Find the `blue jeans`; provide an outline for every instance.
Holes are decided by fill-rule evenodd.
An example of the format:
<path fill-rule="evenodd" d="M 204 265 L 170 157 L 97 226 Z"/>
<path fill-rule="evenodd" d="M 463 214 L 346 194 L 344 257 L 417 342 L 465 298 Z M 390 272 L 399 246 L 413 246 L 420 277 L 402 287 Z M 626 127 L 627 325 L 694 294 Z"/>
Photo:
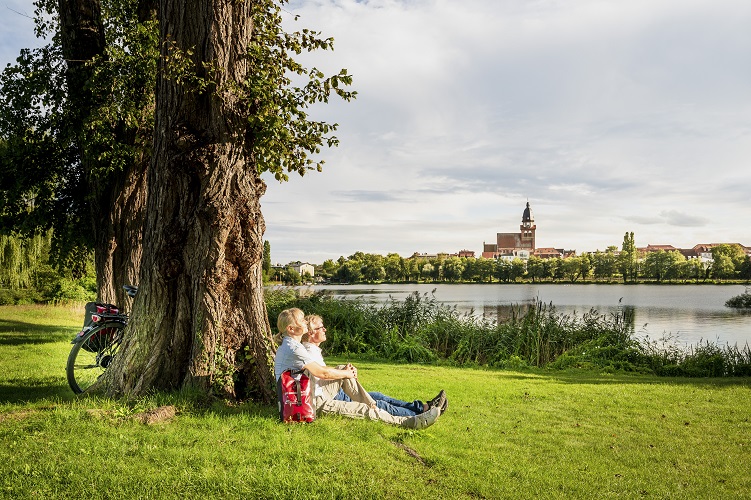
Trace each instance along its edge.
<path fill-rule="evenodd" d="M 392 415 L 408 417 L 423 413 L 424 407 L 422 401 L 416 400 L 411 403 L 392 398 L 379 392 L 367 392 L 376 402 L 378 408 L 387 412 Z M 333 399 L 347 402 L 351 400 L 341 388 Z"/>

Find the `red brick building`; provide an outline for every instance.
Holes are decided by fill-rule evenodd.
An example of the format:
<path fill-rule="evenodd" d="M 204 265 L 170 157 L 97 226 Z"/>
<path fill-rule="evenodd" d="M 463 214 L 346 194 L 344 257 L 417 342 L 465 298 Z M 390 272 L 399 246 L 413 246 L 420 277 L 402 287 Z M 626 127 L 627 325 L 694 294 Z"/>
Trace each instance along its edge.
<path fill-rule="evenodd" d="M 531 208 L 528 201 L 523 212 L 519 233 L 497 233 L 495 244 L 483 243 L 482 257 L 486 258 L 515 257 L 519 257 L 525 259 L 534 254 L 535 250 L 535 238 L 536 226 Z"/>

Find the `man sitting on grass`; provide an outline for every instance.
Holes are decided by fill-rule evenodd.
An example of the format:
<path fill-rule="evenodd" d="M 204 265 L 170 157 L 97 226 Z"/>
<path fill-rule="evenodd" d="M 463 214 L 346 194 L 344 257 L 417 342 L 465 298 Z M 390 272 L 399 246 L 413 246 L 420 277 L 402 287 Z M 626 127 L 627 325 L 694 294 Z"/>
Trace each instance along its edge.
<path fill-rule="evenodd" d="M 334 413 L 353 418 L 365 418 L 377 420 L 411 429 L 421 429 L 432 425 L 439 417 L 441 408 L 437 406 L 425 412 L 412 416 L 396 416 L 378 408 L 376 402 L 358 382 L 356 370 L 350 363 L 341 369 L 322 365 L 315 360 L 301 343 L 302 336 L 309 331 L 303 311 L 297 308 L 283 310 L 279 315 L 277 323 L 278 329 L 283 338 L 275 356 L 275 377 L 278 382 L 285 370 L 299 370 L 304 369 L 317 380 L 330 381 L 337 381 L 335 393 L 341 388 L 351 401 L 326 400 L 319 397 L 314 398 L 317 411 L 324 413 Z"/>
<path fill-rule="evenodd" d="M 426 402 L 418 400 L 408 402 L 397 399 L 378 392 L 367 392 L 376 401 L 377 407 L 395 416 L 415 416 L 436 407 L 440 408 L 442 413 L 447 409 L 448 403 L 445 391 L 441 390 L 437 396 Z M 327 331 L 323 324 L 323 319 L 317 315 L 309 315 L 305 318 L 308 325 L 308 333 L 303 335 L 302 342 L 315 361 L 325 367 L 320 344 L 327 340 L 326 333 Z M 312 376 L 315 398 L 324 398 L 317 405 L 323 406 L 326 400 L 343 401 L 348 402 L 352 400 L 340 386 L 338 381 L 319 380 Z M 337 368 L 353 368 L 356 376 L 357 372 L 356 368 L 350 364 L 338 366 Z"/>

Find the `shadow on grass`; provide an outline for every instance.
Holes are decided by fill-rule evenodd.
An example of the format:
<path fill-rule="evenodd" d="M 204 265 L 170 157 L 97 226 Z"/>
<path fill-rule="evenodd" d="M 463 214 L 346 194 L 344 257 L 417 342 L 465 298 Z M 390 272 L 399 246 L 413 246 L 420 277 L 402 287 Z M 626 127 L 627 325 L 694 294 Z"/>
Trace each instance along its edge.
<path fill-rule="evenodd" d="M 71 389 L 67 384 L 61 385 L 57 379 L 55 382 L 47 385 L 42 384 L 31 386 L 19 384 L 20 385 L 13 385 L 7 382 L 0 384 L 0 403 L 30 403 L 37 402 L 41 400 L 56 399 L 70 400 L 75 397 Z"/>
<path fill-rule="evenodd" d="M 464 366 L 414 365 L 397 363 L 364 357 L 360 359 L 356 355 L 351 357 L 352 362 L 376 365 L 383 364 L 391 366 L 398 365 L 406 368 L 418 366 L 423 369 L 470 371 L 474 370 L 481 373 L 478 378 L 505 380 L 544 380 L 570 384 L 647 384 L 651 385 L 660 384 L 719 388 L 726 387 L 751 387 L 751 377 L 722 377 L 702 378 L 661 376 L 631 372 L 622 372 L 606 373 L 595 368 L 589 369 L 575 369 L 559 370 L 530 368 L 517 371 L 483 366 Z M 359 367 L 364 372 L 368 367 Z M 338 361 L 340 358 L 331 357 Z"/>
<path fill-rule="evenodd" d="M 0 320 L 0 346 L 16 346 L 26 344 L 39 344 L 59 342 L 64 339 L 71 340 L 79 329 L 73 327 L 47 326 L 17 321 Z"/>
<path fill-rule="evenodd" d="M 699 387 L 716 388 L 745 386 L 751 388 L 751 377 L 724 377 L 702 378 L 660 376 L 639 374 L 629 374 L 625 373 L 607 374 L 600 373 L 594 371 L 550 373 L 540 375 L 546 378 L 558 382 L 569 384 L 583 384 L 592 385 L 615 384 L 621 385 L 628 384 L 673 385 L 682 385 Z"/>

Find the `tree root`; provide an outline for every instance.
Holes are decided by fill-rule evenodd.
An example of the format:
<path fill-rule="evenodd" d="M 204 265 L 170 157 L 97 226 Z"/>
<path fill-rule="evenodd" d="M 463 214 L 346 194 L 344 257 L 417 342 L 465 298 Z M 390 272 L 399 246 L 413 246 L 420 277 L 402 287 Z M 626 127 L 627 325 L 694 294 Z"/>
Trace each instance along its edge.
<path fill-rule="evenodd" d="M 176 408 L 172 405 L 160 407 L 133 415 L 133 419 L 137 420 L 146 425 L 151 425 L 165 422 L 172 419 L 176 414 Z"/>

